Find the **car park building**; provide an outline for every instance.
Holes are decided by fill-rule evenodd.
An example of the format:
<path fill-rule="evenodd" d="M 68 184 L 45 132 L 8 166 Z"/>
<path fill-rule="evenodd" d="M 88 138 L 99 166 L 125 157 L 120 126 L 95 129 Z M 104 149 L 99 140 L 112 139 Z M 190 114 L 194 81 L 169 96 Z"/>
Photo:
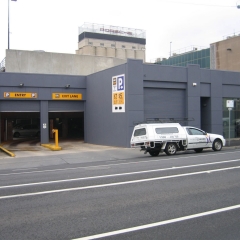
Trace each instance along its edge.
<path fill-rule="evenodd" d="M 148 118 L 159 118 L 194 119 L 194 121 L 184 123 L 200 128 L 206 131 L 221 134 L 228 138 L 228 127 L 223 124 L 223 119 L 228 118 L 229 111 L 226 105 L 227 100 L 234 100 L 234 107 L 230 114 L 230 138 L 239 137 L 235 124 L 240 115 L 240 72 L 222 71 L 217 70 L 203 69 L 196 65 L 192 64 L 185 67 L 167 66 L 146 63 L 141 59 L 122 59 L 97 56 L 89 56 L 89 64 L 79 64 L 71 54 L 54 54 L 43 52 L 36 52 L 12 50 L 7 50 L 6 61 L 6 71 L 0 73 L 0 86 L 1 141 L 12 139 L 12 129 L 17 120 L 39 121 L 41 143 L 48 143 L 52 135 L 52 128 L 59 128 L 60 137 L 81 137 L 88 143 L 112 146 L 129 147 L 133 127 L 136 122 L 143 122 Z M 45 73 L 43 64 L 37 64 L 44 58 L 51 63 L 51 56 L 56 59 L 60 57 L 73 60 L 62 70 L 58 63 L 46 65 Z M 87 56 L 77 54 L 73 56 L 83 57 Z M 102 61 L 104 68 L 98 68 Z"/>

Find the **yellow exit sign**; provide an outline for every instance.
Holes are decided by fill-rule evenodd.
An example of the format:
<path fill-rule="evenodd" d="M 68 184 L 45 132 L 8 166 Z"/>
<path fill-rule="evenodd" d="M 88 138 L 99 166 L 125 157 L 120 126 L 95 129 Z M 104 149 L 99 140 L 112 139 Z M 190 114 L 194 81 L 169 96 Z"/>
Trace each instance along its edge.
<path fill-rule="evenodd" d="M 114 92 L 112 96 L 113 101 L 113 105 L 125 104 L 124 103 L 124 98 L 125 100 L 124 93 L 125 92 Z"/>
<path fill-rule="evenodd" d="M 52 93 L 52 99 L 57 100 L 82 100 L 82 94 L 74 93 Z"/>
<path fill-rule="evenodd" d="M 37 93 L 31 93 L 27 92 L 29 93 L 23 92 L 4 92 L 4 98 L 36 98 L 38 97 Z"/>

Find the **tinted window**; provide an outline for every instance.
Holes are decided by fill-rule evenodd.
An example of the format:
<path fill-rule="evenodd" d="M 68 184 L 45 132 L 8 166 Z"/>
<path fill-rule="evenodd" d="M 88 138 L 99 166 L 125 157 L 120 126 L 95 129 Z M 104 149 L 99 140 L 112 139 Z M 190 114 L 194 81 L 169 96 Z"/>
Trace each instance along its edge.
<path fill-rule="evenodd" d="M 166 128 L 156 128 L 155 130 L 157 134 L 165 134 L 174 133 L 178 133 L 179 132 L 177 127 L 168 127 Z"/>
<path fill-rule="evenodd" d="M 197 129 L 191 128 L 192 129 L 187 129 L 187 131 L 189 134 L 190 135 L 205 135 L 205 133 Z"/>
<path fill-rule="evenodd" d="M 135 136 L 139 136 L 146 135 L 146 129 L 144 128 L 139 129 L 135 130 L 134 135 Z"/>

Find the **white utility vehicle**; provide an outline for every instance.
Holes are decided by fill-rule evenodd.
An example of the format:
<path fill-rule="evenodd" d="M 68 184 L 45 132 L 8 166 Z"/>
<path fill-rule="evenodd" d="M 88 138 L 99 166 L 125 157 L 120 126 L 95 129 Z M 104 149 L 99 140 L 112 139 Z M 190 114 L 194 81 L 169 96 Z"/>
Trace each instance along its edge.
<path fill-rule="evenodd" d="M 182 126 L 178 123 L 148 123 L 144 124 L 135 125 L 132 135 L 130 143 L 132 148 L 139 148 L 152 156 L 158 156 L 160 152 L 164 152 L 168 155 L 174 155 L 178 151 L 194 150 L 199 153 L 205 148 L 211 148 L 215 151 L 220 151 L 226 143 L 226 141 L 223 136 L 215 134 L 207 133 L 200 129 L 194 127 L 188 126 Z"/>

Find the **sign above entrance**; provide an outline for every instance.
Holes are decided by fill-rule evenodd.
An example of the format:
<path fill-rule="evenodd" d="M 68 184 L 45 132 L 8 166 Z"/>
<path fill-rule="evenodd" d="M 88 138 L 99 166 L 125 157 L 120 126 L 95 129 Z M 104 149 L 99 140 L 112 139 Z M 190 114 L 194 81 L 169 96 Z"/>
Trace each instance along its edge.
<path fill-rule="evenodd" d="M 52 99 L 57 100 L 82 100 L 82 94 L 74 93 L 52 93 Z"/>
<path fill-rule="evenodd" d="M 36 93 L 31 93 L 27 92 L 29 93 L 23 92 L 4 92 L 4 98 L 25 98 L 23 99 L 28 98 L 37 98 L 38 96 L 38 94 Z"/>

